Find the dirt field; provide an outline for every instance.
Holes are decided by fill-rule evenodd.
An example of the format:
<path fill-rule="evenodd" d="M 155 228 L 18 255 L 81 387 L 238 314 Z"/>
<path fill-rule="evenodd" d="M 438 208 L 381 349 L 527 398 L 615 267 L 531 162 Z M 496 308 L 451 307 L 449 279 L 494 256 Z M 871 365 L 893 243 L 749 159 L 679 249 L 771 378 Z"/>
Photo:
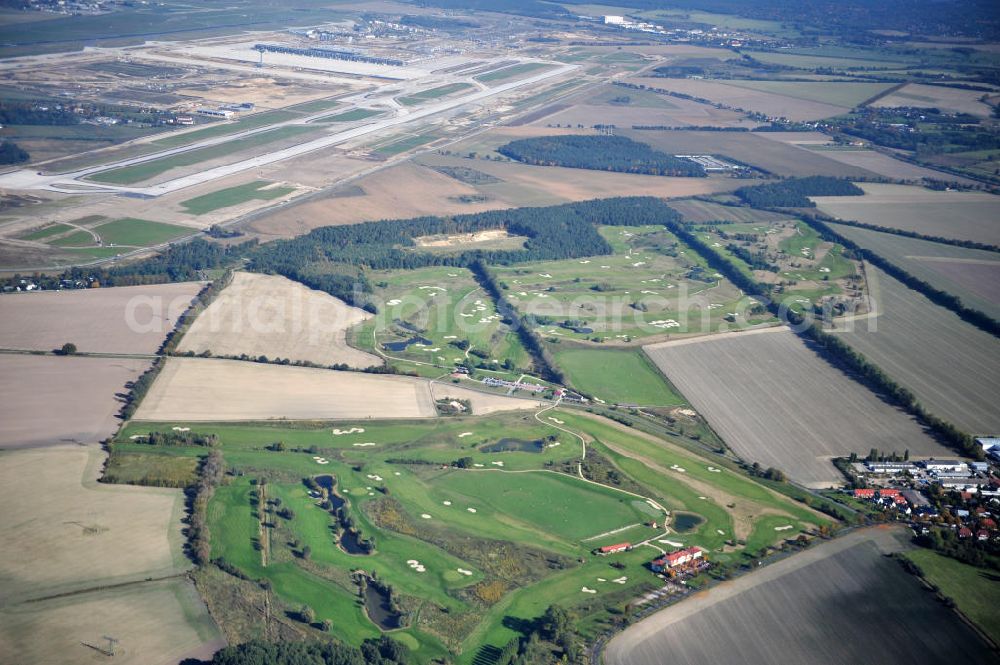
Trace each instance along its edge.
<path fill-rule="evenodd" d="M 817 120 L 845 113 L 851 109 L 847 106 L 826 103 L 744 88 L 718 81 L 637 77 L 628 79 L 628 82 L 690 95 L 706 99 L 732 107 L 763 113 L 769 116 L 784 117 L 792 121 L 802 121 Z"/>
<path fill-rule="evenodd" d="M 437 416 L 429 380 L 398 376 L 377 375 L 213 359 L 171 358 L 135 415 L 136 420 L 163 421 L 220 421 L 261 420 L 281 418 L 299 419 L 425 418 Z M 479 398 L 487 412 L 501 410 L 502 396 Z M 509 399 L 510 408 L 524 408 L 525 401 Z M 473 399 L 473 410 L 477 412 L 477 401 Z"/>
<path fill-rule="evenodd" d="M 818 152 L 824 157 L 872 172 L 885 177 L 897 180 L 906 180 L 919 181 L 924 178 L 933 179 L 964 184 L 974 184 L 971 180 L 940 171 L 908 163 L 873 150 L 823 150 Z"/>
<path fill-rule="evenodd" d="M 953 112 L 966 113 L 982 117 L 990 117 L 992 110 L 991 106 L 978 100 L 984 95 L 981 91 L 959 89 L 947 87 L 911 83 L 904 86 L 897 91 L 876 101 L 872 106 L 881 107 L 931 107 Z"/>
<path fill-rule="evenodd" d="M 866 453 L 872 447 L 901 453 L 908 448 L 912 456 L 946 455 L 950 452 L 928 437 L 913 419 L 887 404 L 822 359 L 791 331 L 774 329 L 751 333 L 745 332 L 650 345 L 643 349 L 735 452 L 748 461 L 758 461 L 763 467 L 778 467 L 792 479 L 810 486 L 822 487 L 842 482 L 842 476 L 827 459 L 853 452 Z"/>
<path fill-rule="evenodd" d="M 150 354 L 155 353 L 174 326 L 178 317 L 187 309 L 204 284 L 196 282 L 157 285 L 27 293 L 0 297 L 0 348 L 50 351 L 68 342 L 75 343 L 80 352 L 97 352 Z"/>
<path fill-rule="evenodd" d="M 747 663 L 791 664 L 796 663 L 831 664 L 873 662 L 906 665 L 951 662 L 992 662 L 995 658 L 989 648 L 956 614 L 942 605 L 894 561 L 881 555 L 902 548 L 887 528 L 862 530 L 817 546 L 760 570 L 700 593 L 629 628 L 610 642 L 604 656 L 608 665 L 655 665 L 663 662 L 663 653 L 670 653 L 670 662 L 680 665 L 733 665 Z"/>
<path fill-rule="evenodd" d="M 191 567 L 181 552 L 180 517 L 184 508 L 181 490 L 97 484 L 105 454 L 95 445 L 81 446 L 66 444 L 38 449 L 6 451 L 0 453 L 0 495 L 6 505 L 31 505 L 31 520 L 8 510 L 1 519 L 6 536 L 0 543 L 0 576 L 5 604 L 66 592 L 178 573 Z"/>
<path fill-rule="evenodd" d="M 173 665 L 186 658 L 210 659 L 213 652 L 225 645 L 203 603 L 190 583 L 182 578 L 104 591 L 99 591 L 0 610 L 0 652 L 17 659 L 12 661 L 24 665 L 43 665 L 56 662 L 70 665 L 109 662 L 139 665 Z M 119 639 L 114 659 L 97 651 L 108 647 L 105 634 Z"/>
<path fill-rule="evenodd" d="M 446 399 L 467 400 L 471 402 L 473 415 L 485 415 L 515 409 L 535 409 L 542 408 L 548 404 L 539 400 L 511 398 L 500 395 L 487 394 L 474 390 L 450 384 L 434 383 L 430 385 L 432 395 L 435 400 Z"/>
<path fill-rule="evenodd" d="M 742 133 L 679 131 L 622 131 L 621 134 L 645 143 L 670 154 L 714 154 L 723 155 L 782 176 L 823 175 L 837 177 L 870 177 L 876 175 L 861 168 L 841 163 L 829 158 L 822 153 L 765 138 L 761 133 Z"/>
<path fill-rule="evenodd" d="M 937 191 L 911 186 L 864 183 L 860 185 L 866 194 L 862 197 L 813 197 L 820 211 L 838 218 L 863 222 L 884 227 L 903 229 L 929 235 L 1000 245 L 1000 196 L 977 192 Z"/>
<path fill-rule="evenodd" d="M 926 298 L 869 264 L 866 269 L 872 294 L 877 303 L 876 329 L 871 330 L 867 321 L 856 321 L 852 331 L 842 333 L 846 341 L 915 394 L 921 403 L 933 413 L 971 433 L 986 434 L 1000 430 L 1000 414 L 996 407 L 996 397 L 1000 392 L 1000 340 L 970 325 L 951 312 L 932 303 Z"/>
<path fill-rule="evenodd" d="M 839 224 L 831 224 L 834 230 L 863 247 L 871 250 L 913 275 L 937 288 L 959 297 L 967 307 L 978 309 L 1000 320 L 1000 291 L 995 287 L 1000 281 L 1000 255 L 994 252 L 966 248 Z"/>
<path fill-rule="evenodd" d="M 208 349 L 216 356 L 245 354 L 255 357 L 264 355 L 271 359 L 306 360 L 325 365 L 343 363 L 360 368 L 383 364 L 380 358 L 347 346 L 345 331 L 372 316 L 336 298 L 283 277 L 239 272 L 235 274 L 232 282 L 195 321 L 180 343 L 178 351 L 200 353 Z"/>
<path fill-rule="evenodd" d="M 116 416 L 121 406 L 114 394 L 124 391 L 126 383 L 135 379 L 149 366 L 149 360 L 17 355 L 2 354 L 0 358 L 0 401 L 3 405 L 4 418 L 0 418 L 0 449 L 70 442 L 86 443 L 99 441 L 114 432 L 118 423 Z"/>

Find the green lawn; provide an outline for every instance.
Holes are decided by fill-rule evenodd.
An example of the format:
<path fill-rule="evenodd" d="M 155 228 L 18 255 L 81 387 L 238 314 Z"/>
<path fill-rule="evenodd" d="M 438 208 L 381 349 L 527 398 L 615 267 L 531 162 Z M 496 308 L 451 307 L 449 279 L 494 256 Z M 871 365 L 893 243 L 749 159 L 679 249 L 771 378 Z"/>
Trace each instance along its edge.
<path fill-rule="evenodd" d="M 76 247 L 89 246 L 94 244 L 93 236 L 89 233 L 82 230 L 78 230 L 66 236 L 51 241 L 49 244 L 58 247 Z"/>
<path fill-rule="evenodd" d="M 424 102 L 442 98 L 472 87 L 472 84 L 462 83 L 453 83 L 422 91 L 415 94 L 398 98 L 398 101 L 402 104 L 408 106 L 418 105 Z"/>
<path fill-rule="evenodd" d="M 59 223 L 55 223 L 24 235 L 19 236 L 19 239 L 34 241 L 37 240 L 42 240 L 57 234 L 69 231 L 74 227 Z"/>
<path fill-rule="evenodd" d="M 194 165 L 206 161 L 228 156 L 240 151 L 253 149 L 275 142 L 316 131 L 316 128 L 307 126 L 286 126 L 211 146 L 196 149 L 140 163 L 99 172 L 88 178 L 93 181 L 112 184 L 127 185 L 145 181 L 175 168 Z"/>
<path fill-rule="evenodd" d="M 157 245 L 182 236 L 196 233 L 196 230 L 186 227 L 132 218 L 124 218 L 102 224 L 93 228 L 98 233 L 105 244 L 109 244 L 139 247 Z"/>
<path fill-rule="evenodd" d="M 273 184 L 268 181 L 260 180 L 224 189 L 187 200 L 182 202 L 181 206 L 190 214 L 199 215 L 253 200 L 270 200 L 278 198 L 294 191 L 294 187 L 286 187 L 282 186 L 263 189 L 264 187 Z"/>
<path fill-rule="evenodd" d="M 684 404 L 685 400 L 673 389 L 639 349 L 622 350 L 573 348 L 555 350 L 556 362 L 566 374 L 571 385 L 579 390 L 610 403 L 638 404 L 644 406 L 674 406 Z"/>
<path fill-rule="evenodd" d="M 280 110 L 253 114 L 234 122 L 222 122 L 208 126 L 204 128 L 184 133 L 174 133 L 152 142 L 155 145 L 165 148 L 171 148 L 186 145 L 210 138 L 229 135 L 297 118 L 298 114 L 288 111 Z"/>
<path fill-rule="evenodd" d="M 980 569 L 927 549 L 915 549 L 904 554 L 922 569 L 925 579 L 938 586 L 941 592 L 954 600 L 958 608 L 965 614 L 996 642 L 1000 642 L 1000 577 L 994 572 Z"/>

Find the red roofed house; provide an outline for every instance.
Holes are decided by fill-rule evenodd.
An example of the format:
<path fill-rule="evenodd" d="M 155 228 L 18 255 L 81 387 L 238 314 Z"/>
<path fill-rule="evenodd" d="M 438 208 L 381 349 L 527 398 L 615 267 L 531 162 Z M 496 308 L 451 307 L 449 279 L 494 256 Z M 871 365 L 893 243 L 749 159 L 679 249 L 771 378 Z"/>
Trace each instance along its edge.
<path fill-rule="evenodd" d="M 987 541 L 989 538 L 989 532 L 984 529 L 980 529 L 977 533 L 977 539 L 980 541 Z"/>
<path fill-rule="evenodd" d="M 907 500 L 901 495 L 897 495 L 893 497 L 894 503 L 898 505 L 903 505 L 907 504 Z"/>
<path fill-rule="evenodd" d="M 880 497 L 885 498 L 898 496 L 900 492 L 898 489 L 880 489 L 879 492 Z"/>
<path fill-rule="evenodd" d="M 963 539 L 971 537 L 973 534 L 970 528 L 965 527 L 961 527 L 958 532 L 958 537 Z"/>
<path fill-rule="evenodd" d="M 875 494 L 875 489 L 854 489 L 854 498 L 861 499 L 870 499 L 874 498 Z"/>
<path fill-rule="evenodd" d="M 627 550 L 631 547 L 630 543 L 621 543 L 602 547 L 599 550 L 600 554 L 604 555 L 622 552 Z"/>
<path fill-rule="evenodd" d="M 996 522 L 991 518 L 985 518 L 980 521 L 980 526 L 985 529 L 991 530 L 995 530 L 997 527 Z"/>
<path fill-rule="evenodd" d="M 651 562 L 651 567 L 654 572 L 662 572 L 663 570 L 685 564 L 697 559 L 702 558 L 703 554 L 701 549 L 697 547 L 691 547 L 667 554 L 662 557 Z"/>

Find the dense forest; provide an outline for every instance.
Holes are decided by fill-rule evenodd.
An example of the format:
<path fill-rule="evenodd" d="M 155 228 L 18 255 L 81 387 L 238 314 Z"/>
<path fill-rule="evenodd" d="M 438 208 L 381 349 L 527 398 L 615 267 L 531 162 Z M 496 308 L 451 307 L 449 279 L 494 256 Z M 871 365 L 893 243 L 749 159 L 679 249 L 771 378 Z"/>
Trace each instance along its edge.
<path fill-rule="evenodd" d="M 669 176 L 703 177 L 707 174 L 700 165 L 656 150 L 645 144 L 620 136 L 588 135 L 561 135 L 518 139 L 498 148 L 497 152 L 512 159 L 529 164 Z"/>
<path fill-rule="evenodd" d="M 236 646 L 227 647 L 215 653 L 211 665 L 406 665 L 411 662 L 404 647 L 384 634 L 379 640 L 368 639 L 358 648 L 335 642 L 285 642 L 273 643 L 254 641 Z"/>
<path fill-rule="evenodd" d="M 16 164 L 25 162 L 30 159 L 29 153 L 12 141 L 3 141 L 0 145 L 0 165 Z"/>
<path fill-rule="evenodd" d="M 336 296 L 356 306 L 373 309 L 365 297 L 370 290 L 363 270 L 412 269 L 437 265 L 469 266 L 475 261 L 504 265 L 521 262 L 562 259 L 609 254 L 613 250 L 596 230 L 597 225 L 633 226 L 654 223 L 665 217 L 676 217 L 674 211 L 651 196 L 597 200 L 539 208 L 520 208 L 449 217 L 421 217 L 408 220 L 386 221 L 318 228 L 303 236 L 262 246 L 250 255 L 250 270 L 280 274 Z M 512 250 L 475 250 L 451 255 L 418 251 L 413 238 L 431 235 L 472 233 L 488 229 L 505 229 L 508 233 L 527 238 L 523 248 Z"/>
<path fill-rule="evenodd" d="M 863 190 L 849 181 L 825 176 L 814 176 L 802 178 L 792 179 L 770 184 L 742 187 L 733 193 L 746 203 L 756 208 L 785 207 L 816 207 L 808 196 L 859 196 L 864 194 Z"/>

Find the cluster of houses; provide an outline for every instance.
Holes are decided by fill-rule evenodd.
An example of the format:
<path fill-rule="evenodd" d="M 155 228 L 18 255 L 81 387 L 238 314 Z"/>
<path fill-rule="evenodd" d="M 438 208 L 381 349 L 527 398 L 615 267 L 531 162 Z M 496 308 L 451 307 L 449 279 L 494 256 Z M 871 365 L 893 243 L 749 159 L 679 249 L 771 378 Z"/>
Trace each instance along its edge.
<path fill-rule="evenodd" d="M 537 393 L 545 392 L 548 389 L 542 385 L 519 381 L 511 381 L 490 376 L 482 378 L 482 383 L 490 387 L 501 387 L 525 390 L 530 392 Z"/>
<path fill-rule="evenodd" d="M 868 478 L 870 485 L 886 485 L 890 486 L 900 484 L 897 479 L 903 477 L 913 481 L 914 486 L 940 485 L 944 490 L 965 491 L 981 493 L 985 496 L 1000 496 L 1000 480 L 990 474 L 990 463 L 986 461 L 968 461 L 956 459 L 930 459 L 922 462 L 900 461 L 866 461 L 853 464 L 858 475 Z"/>
<path fill-rule="evenodd" d="M 653 572 L 671 577 L 694 574 L 707 568 L 709 564 L 701 548 L 693 546 L 668 553 L 652 561 L 649 566 Z"/>

